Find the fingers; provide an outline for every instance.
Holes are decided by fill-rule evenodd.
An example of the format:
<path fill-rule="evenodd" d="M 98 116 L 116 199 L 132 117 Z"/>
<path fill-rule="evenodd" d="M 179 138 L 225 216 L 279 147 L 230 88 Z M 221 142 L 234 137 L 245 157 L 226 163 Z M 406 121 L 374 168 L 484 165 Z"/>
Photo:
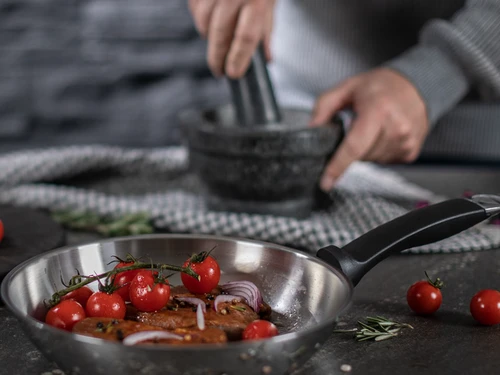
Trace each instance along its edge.
<path fill-rule="evenodd" d="M 269 63 L 272 59 L 271 46 L 271 38 L 273 27 L 273 12 L 272 11 L 266 13 L 266 22 L 264 28 L 264 36 L 263 43 L 266 59 Z"/>
<path fill-rule="evenodd" d="M 385 127 L 381 126 L 378 137 L 368 152 L 364 156 L 363 160 L 368 161 L 374 161 L 382 163 L 389 162 L 390 158 L 392 158 L 393 152 L 393 145 L 388 141 L 387 130 Z"/>
<path fill-rule="evenodd" d="M 206 38 L 208 34 L 209 25 L 213 10 L 215 6 L 216 0 L 189 0 L 189 7 L 194 20 L 195 26 L 199 33 L 202 37 Z"/>
<path fill-rule="evenodd" d="M 252 57 L 259 43 L 262 39 L 264 34 L 264 24 L 261 18 L 266 16 L 265 11 L 265 7 L 259 2 L 252 2 L 242 8 L 238 20 L 232 43 L 226 60 L 225 71 L 230 78 L 238 78 L 244 74 L 248 68 Z"/>
<path fill-rule="evenodd" d="M 356 78 L 352 78 L 345 81 L 335 88 L 321 95 L 316 101 L 309 124 L 311 126 L 316 126 L 323 125 L 331 119 L 335 113 L 352 102 L 352 96 L 356 83 Z"/>
<path fill-rule="evenodd" d="M 374 161 L 380 163 L 396 163 L 405 162 L 403 163 L 413 162 L 419 154 L 421 146 L 420 138 L 413 133 L 411 124 L 403 117 L 395 116 L 397 117 L 386 116 L 382 124 L 381 135 L 370 151 L 365 155 L 364 160 Z"/>
<path fill-rule="evenodd" d="M 370 151 L 374 146 L 377 141 L 382 129 L 380 122 L 370 111 L 361 112 L 353 124 L 352 128 L 344 140 L 340 145 L 337 151 L 326 167 L 320 181 L 320 188 L 327 192 L 331 190 L 337 180 L 354 161 L 363 159 Z"/>
<path fill-rule="evenodd" d="M 214 75 L 219 76 L 223 74 L 227 55 L 231 47 L 234 33 L 238 20 L 239 11 L 242 3 L 239 1 L 227 1 L 217 3 L 212 14 L 208 31 L 208 45 L 207 58 L 209 66 Z"/>
<path fill-rule="evenodd" d="M 189 0 L 189 7 L 194 19 L 195 25 L 201 35 L 208 38 L 207 60 L 209 67 L 214 75 L 218 76 L 226 74 L 231 78 L 239 78 L 245 73 L 260 41 L 264 40 L 266 58 L 270 61 L 270 38 L 272 27 L 272 11 L 275 0 Z"/>

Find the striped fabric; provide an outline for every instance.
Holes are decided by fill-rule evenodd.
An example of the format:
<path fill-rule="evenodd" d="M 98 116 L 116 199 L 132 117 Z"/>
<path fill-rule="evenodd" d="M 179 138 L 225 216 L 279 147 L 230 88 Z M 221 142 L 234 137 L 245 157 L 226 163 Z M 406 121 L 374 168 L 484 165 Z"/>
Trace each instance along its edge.
<path fill-rule="evenodd" d="M 68 210 L 93 212 L 100 215 L 117 217 L 129 213 L 145 212 L 149 214 L 156 228 L 163 231 L 222 235 L 257 239 L 286 245 L 312 252 L 331 244 L 342 246 L 368 231 L 415 208 L 415 204 L 421 200 L 436 202 L 443 198 L 404 179 L 394 172 L 366 163 L 356 162 L 343 177 L 331 195 L 334 203 L 331 207 L 315 211 L 306 219 L 232 212 L 215 212 L 207 209 L 199 181 L 189 171 L 187 150 L 181 147 L 174 147 L 146 150 L 99 146 L 76 146 L 20 152 L 0 155 L 0 198 L 0 204 L 11 204 L 45 209 L 51 211 Z M 433 244 L 412 249 L 410 253 L 444 253 L 478 251 L 500 247 L 500 227 L 485 222 L 450 238 Z M 109 184 L 72 185 L 68 182 L 71 178 L 104 171 L 112 171 L 120 175 L 110 188 Z"/>
<path fill-rule="evenodd" d="M 352 0 L 278 0 L 275 16 L 275 25 L 273 37 L 273 62 L 270 69 L 281 105 L 312 109 L 315 97 L 350 76 L 384 64 L 398 71 L 412 81 L 426 102 L 429 118 L 434 127 L 422 156 L 485 161 L 500 160 L 500 67 L 500 0 Z M 466 95 L 472 92 L 481 98 L 477 101 L 465 100 Z"/>

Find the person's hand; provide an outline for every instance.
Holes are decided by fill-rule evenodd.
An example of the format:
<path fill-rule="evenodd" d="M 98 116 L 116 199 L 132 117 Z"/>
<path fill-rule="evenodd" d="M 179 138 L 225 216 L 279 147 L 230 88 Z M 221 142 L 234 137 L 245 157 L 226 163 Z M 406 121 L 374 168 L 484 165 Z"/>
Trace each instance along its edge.
<path fill-rule="evenodd" d="M 412 162 L 417 158 L 427 135 L 429 127 L 425 104 L 418 92 L 411 82 L 395 71 L 385 68 L 379 68 L 374 70 L 355 76 L 344 81 L 338 86 L 326 92 L 319 97 L 314 108 L 310 126 L 317 126 L 327 123 L 337 111 L 349 106 L 355 111 L 356 117 L 349 132 L 324 170 L 320 183 L 321 190 L 327 191 L 331 189 L 337 180 L 349 166 L 353 162 L 359 160 L 386 163 Z"/>
<path fill-rule="evenodd" d="M 225 74 L 229 77 L 235 79 L 241 77 L 247 70 L 252 56 L 260 42 L 263 42 L 266 58 L 270 61 L 270 41 L 273 19 L 273 11 L 275 0 L 189 0 L 189 6 L 198 32 L 208 40 L 207 60 L 212 73 L 217 76 Z"/>

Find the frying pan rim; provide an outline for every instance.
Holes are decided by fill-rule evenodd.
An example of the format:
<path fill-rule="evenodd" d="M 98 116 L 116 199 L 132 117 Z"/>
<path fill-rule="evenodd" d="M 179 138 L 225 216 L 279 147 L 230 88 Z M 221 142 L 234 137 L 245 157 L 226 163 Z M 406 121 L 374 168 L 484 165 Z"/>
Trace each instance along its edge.
<path fill-rule="evenodd" d="M 300 251 L 290 247 L 269 242 L 242 237 L 205 234 L 158 233 L 151 234 L 114 237 L 77 244 L 68 245 L 50 250 L 37 255 L 24 261 L 12 269 L 4 278 L 1 284 L 0 295 L 7 308 L 23 323 L 41 329 L 47 329 L 57 335 L 70 335 L 73 340 L 82 343 L 100 345 L 116 345 L 123 348 L 124 344 L 76 334 L 53 327 L 42 322 L 30 315 L 24 313 L 11 301 L 8 289 L 11 280 L 25 269 L 28 264 L 35 263 L 40 259 L 58 253 L 65 253 L 81 247 L 126 241 L 156 239 L 186 239 L 219 240 L 230 242 L 243 242 L 255 245 L 266 246 L 298 256 L 319 264 L 335 274 L 347 288 L 347 296 L 334 316 L 324 319 L 322 323 L 315 324 L 308 328 L 283 334 L 261 341 L 237 341 L 229 342 L 223 345 L 199 344 L 190 345 L 186 347 L 174 345 L 156 346 L 130 346 L 133 350 L 158 351 L 182 351 L 189 350 L 218 351 L 230 348 L 239 349 L 252 348 L 264 343 L 272 344 L 290 340 L 298 339 L 302 336 L 306 336 L 313 331 L 331 326 L 334 322 L 352 302 L 354 288 L 352 283 L 344 273 L 312 254 Z"/>

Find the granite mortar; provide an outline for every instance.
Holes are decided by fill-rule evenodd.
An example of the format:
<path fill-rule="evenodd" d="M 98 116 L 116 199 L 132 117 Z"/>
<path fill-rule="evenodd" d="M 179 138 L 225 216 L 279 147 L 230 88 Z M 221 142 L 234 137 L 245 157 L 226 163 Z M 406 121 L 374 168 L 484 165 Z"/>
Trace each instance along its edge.
<path fill-rule="evenodd" d="M 317 127 L 308 127 L 309 112 L 295 109 L 282 109 L 283 119 L 281 123 L 263 126 L 241 127 L 236 123 L 234 113 L 230 107 L 221 107 L 210 110 L 201 111 L 193 110 L 185 111 L 180 117 L 183 124 L 190 157 L 190 166 L 206 187 L 206 200 L 210 209 L 217 210 L 289 216 L 303 218 L 310 214 L 321 196 L 318 187 L 318 181 L 325 163 L 342 138 L 342 127 L 337 125 Z"/>

